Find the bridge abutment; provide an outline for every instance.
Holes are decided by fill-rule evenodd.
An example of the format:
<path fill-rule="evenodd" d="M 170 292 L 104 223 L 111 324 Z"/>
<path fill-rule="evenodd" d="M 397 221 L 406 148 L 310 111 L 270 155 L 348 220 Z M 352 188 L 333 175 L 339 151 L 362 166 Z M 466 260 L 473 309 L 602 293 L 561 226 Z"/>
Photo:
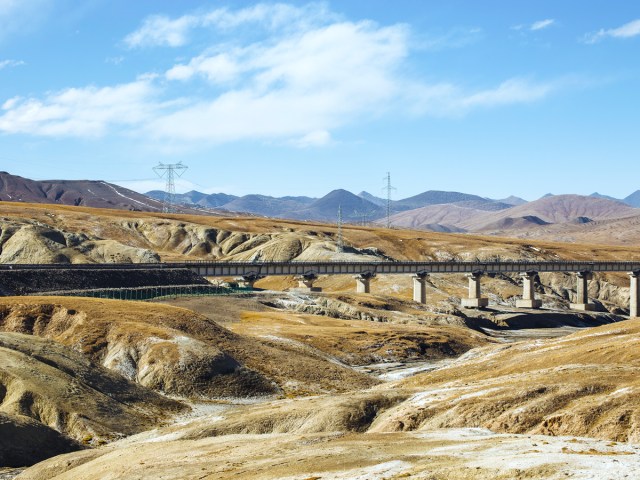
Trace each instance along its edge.
<path fill-rule="evenodd" d="M 630 317 L 638 317 L 640 313 L 640 284 L 639 280 L 640 276 L 640 269 L 635 271 L 629 272 L 630 280 Z"/>
<path fill-rule="evenodd" d="M 461 305 L 466 308 L 482 308 L 488 306 L 488 298 L 481 297 L 481 288 L 480 281 L 483 274 L 482 272 L 474 272 L 466 275 L 469 280 L 469 297 L 461 299 Z"/>
<path fill-rule="evenodd" d="M 240 283 L 243 287 L 253 289 L 256 282 L 261 279 L 265 277 L 260 275 L 250 274 L 252 275 L 244 275 L 235 279 L 236 281 Z"/>
<path fill-rule="evenodd" d="M 305 274 L 297 276 L 296 278 L 298 281 L 298 288 L 296 288 L 297 291 L 312 292 L 321 292 L 322 290 L 321 288 L 313 286 L 314 282 L 318 279 L 318 276 L 312 273 L 308 273 L 310 274 Z"/>
<path fill-rule="evenodd" d="M 413 275 L 413 300 L 418 303 L 427 304 L 426 285 L 426 280 L 429 274 L 425 272 L 421 272 Z"/>
<path fill-rule="evenodd" d="M 355 276 L 354 277 L 356 281 L 356 293 L 370 293 L 370 282 L 373 277 L 375 277 L 375 273 L 363 273 Z"/>
<path fill-rule="evenodd" d="M 595 309 L 595 305 L 588 302 L 588 281 L 593 278 L 592 272 L 588 271 L 576 272 L 577 283 L 576 296 L 576 302 L 570 304 L 570 309 L 584 311 L 591 311 Z"/>
<path fill-rule="evenodd" d="M 530 271 L 530 272 L 521 273 L 520 275 L 523 281 L 523 294 L 522 299 L 516 300 L 516 307 L 520 308 L 539 309 L 542 305 L 542 301 L 538 299 L 535 299 L 535 279 L 537 272 Z"/>

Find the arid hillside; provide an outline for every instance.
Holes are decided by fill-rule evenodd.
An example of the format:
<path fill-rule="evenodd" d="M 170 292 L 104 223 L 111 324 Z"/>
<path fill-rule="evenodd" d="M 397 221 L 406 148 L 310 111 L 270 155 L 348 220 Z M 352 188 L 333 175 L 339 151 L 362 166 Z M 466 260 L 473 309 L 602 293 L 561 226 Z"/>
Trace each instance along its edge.
<path fill-rule="evenodd" d="M 552 240 L 560 240 L 565 230 L 572 230 L 575 226 L 597 221 L 624 219 L 635 221 L 640 217 L 640 211 L 624 203 L 604 198 L 588 197 L 576 195 L 556 195 L 542 198 L 538 200 L 498 211 L 489 211 L 470 205 L 448 204 L 432 205 L 399 213 L 392 217 L 392 221 L 395 226 L 408 228 L 434 230 L 445 228 L 460 231 L 495 234 L 500 233 L 506 236 L 522 236 L 523 231 L 531 232 L 542 231 L 546 233 L 537 237 Z M 552 224 L 554 229 L 544 228 Z M 606 240 L 598 237 L 598 241 Z M 553 236 L 553 231 L 559 236 Z"/>
<path fill-rule="evenodd" d="M 211 259 L 242 260 L 345 260 L 428 259 L 432 260 L 555 259 L 638 259 L 640 254 L 636 248 L 607 246 L 592 244 L 571 244 L 406 230 L 345 226 L 343 232 L 347 247 L 343 253 L 337 250 L 337 226 L 246 217 L 217 217 L 173 215 L 61 206 L 53 208 L 36 205 L 0 203 L 2 218 L 0 238 L 0 261 L 7 263 L 62 262 L 80 263 L 107 262 L 133 262 Z M 628 307 L 628 277 L 623 274 L 596 275 L 589 287 L 589 295 L 597 301 L 601 311 L 623 314 Z M 429 278 L 428 307 L 434 313 L 457 313 L 460 297 L 466 295 L 467 283 L 463 275 L 433 275 Z M 569 274 L 541 274 L 538 291 L 548 308 L 566 308 L 575 294 L 575 279 Z M 514 306 L 517 295 L 521 294 L 518 276 L 495 276 L 483 279 L 483 287 L 494 305 Z M 411 299 L 411 279 L 407 276 L 380 276 L 372 281 L 373 293 Z M 322 277 L 316 284 L 328 292 L 353 292 L 354 280 L 347 276 Z M 271 277 L 258 282 L 257 287 L 280 290 L 296 287 L 298 283 L 291 277 Z"/>
<path fill-rule="evenodd" d="M 147 432 L 97 450 L 76 453 L 44 462 L 24 472 L 19 479 L 124 477 L 128 475 L 146 479 L 162 474 L 167 478 L 231 478 L 243 474 L 256 478 L 356 478 L 485 479 L 632 478 L 640 471 L 638 439 L 638 339 L 640 320 L 586 330 L 560 339 L 489 346 L 474 349 L 447 366 L 355 394 L 312 397 L 244 407 Z"/>

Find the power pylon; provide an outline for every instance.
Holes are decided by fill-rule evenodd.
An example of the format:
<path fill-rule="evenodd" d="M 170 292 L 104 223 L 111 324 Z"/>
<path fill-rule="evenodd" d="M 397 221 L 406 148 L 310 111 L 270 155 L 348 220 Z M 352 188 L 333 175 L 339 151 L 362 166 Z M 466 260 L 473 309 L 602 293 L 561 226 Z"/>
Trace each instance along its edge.
<path fill-rule="evenodd" d="M 153 167 L 154 172 L 161 178 L 166 178 L 165 196 L 163 203 L 163 213 L 171 213 L 175 212 L 175 177 L 181 177 L 184 172 L 189 168 L 181 162 L 174 164 L 164 164 L 160 162 L 158 166 Z"/>
<path fill-rule="evenodd" d="M 385 178 L 386 182 L 386 186 L 384 188 L 387 194 L 386 205 L 386 228 L 391 228 L 391 223 L 390 219 L 391 215 L 391 195 L 393 190 L 397 189 L 391 185 L 390 172 L 388 172 Z"/>
<path fill-rule="evenodd" d="M 342 228 L 342 222 L 343 224 L 342 215 L 342 209 L 340 204 L 338 208 L 337 227 L 337 248 L 338 252 L 343 252 L 344 250 L 344 242 Z"/>

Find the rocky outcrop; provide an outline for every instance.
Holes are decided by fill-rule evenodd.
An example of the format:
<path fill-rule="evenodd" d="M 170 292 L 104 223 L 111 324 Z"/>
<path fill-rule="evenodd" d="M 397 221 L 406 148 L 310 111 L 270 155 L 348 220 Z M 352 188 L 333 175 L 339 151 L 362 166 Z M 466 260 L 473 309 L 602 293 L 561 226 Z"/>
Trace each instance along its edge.
<path fill-rule="evenodd" d="M 81 444 L 34 419 L 20 415 L 12 415 L 0 411 L 0 467 L 18 467 L 29 466 L 51 457 L 81 449 Z"/>
<path fill-rule="evenodd" d="M 92 362 L 85 356 L 53 341 L 19 333 L 0 332 L 0 410 L 8 419 L 1 428 L 16 431 L 16 442 L 20 439 L 26 442 L 38 432 L 52 440 L 52 448 L 59 450 L 78 449 L 76 442 L 86 445 L 96 445 L 150 428 L 169 416 L 188 408 L 183 405 L 133 383 L 114 373 Z M 27 443 L 16 444 L 14 454 L 32 450 Z M 60 436 L 48 430 L 53 428 Z"/>

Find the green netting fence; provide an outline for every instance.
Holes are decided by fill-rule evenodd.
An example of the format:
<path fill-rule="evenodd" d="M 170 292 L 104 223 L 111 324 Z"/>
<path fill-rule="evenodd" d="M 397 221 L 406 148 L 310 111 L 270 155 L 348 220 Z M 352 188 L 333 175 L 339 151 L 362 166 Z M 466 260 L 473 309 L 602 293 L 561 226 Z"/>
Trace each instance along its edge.
<path fill-rule="evenodd" d="M 209 296 L 220 295 L 228 295 L 251 292 L 253 289 L 249 287 L 233 287 L 210 285 L 172 285 L 170 286 L 152 286 L 125 288 L 109 288 L 78 290 L 71 290 L 35 293 L 32 295 L 60 296 L 69 296 L 141 301 L 165 298 Z"/>

